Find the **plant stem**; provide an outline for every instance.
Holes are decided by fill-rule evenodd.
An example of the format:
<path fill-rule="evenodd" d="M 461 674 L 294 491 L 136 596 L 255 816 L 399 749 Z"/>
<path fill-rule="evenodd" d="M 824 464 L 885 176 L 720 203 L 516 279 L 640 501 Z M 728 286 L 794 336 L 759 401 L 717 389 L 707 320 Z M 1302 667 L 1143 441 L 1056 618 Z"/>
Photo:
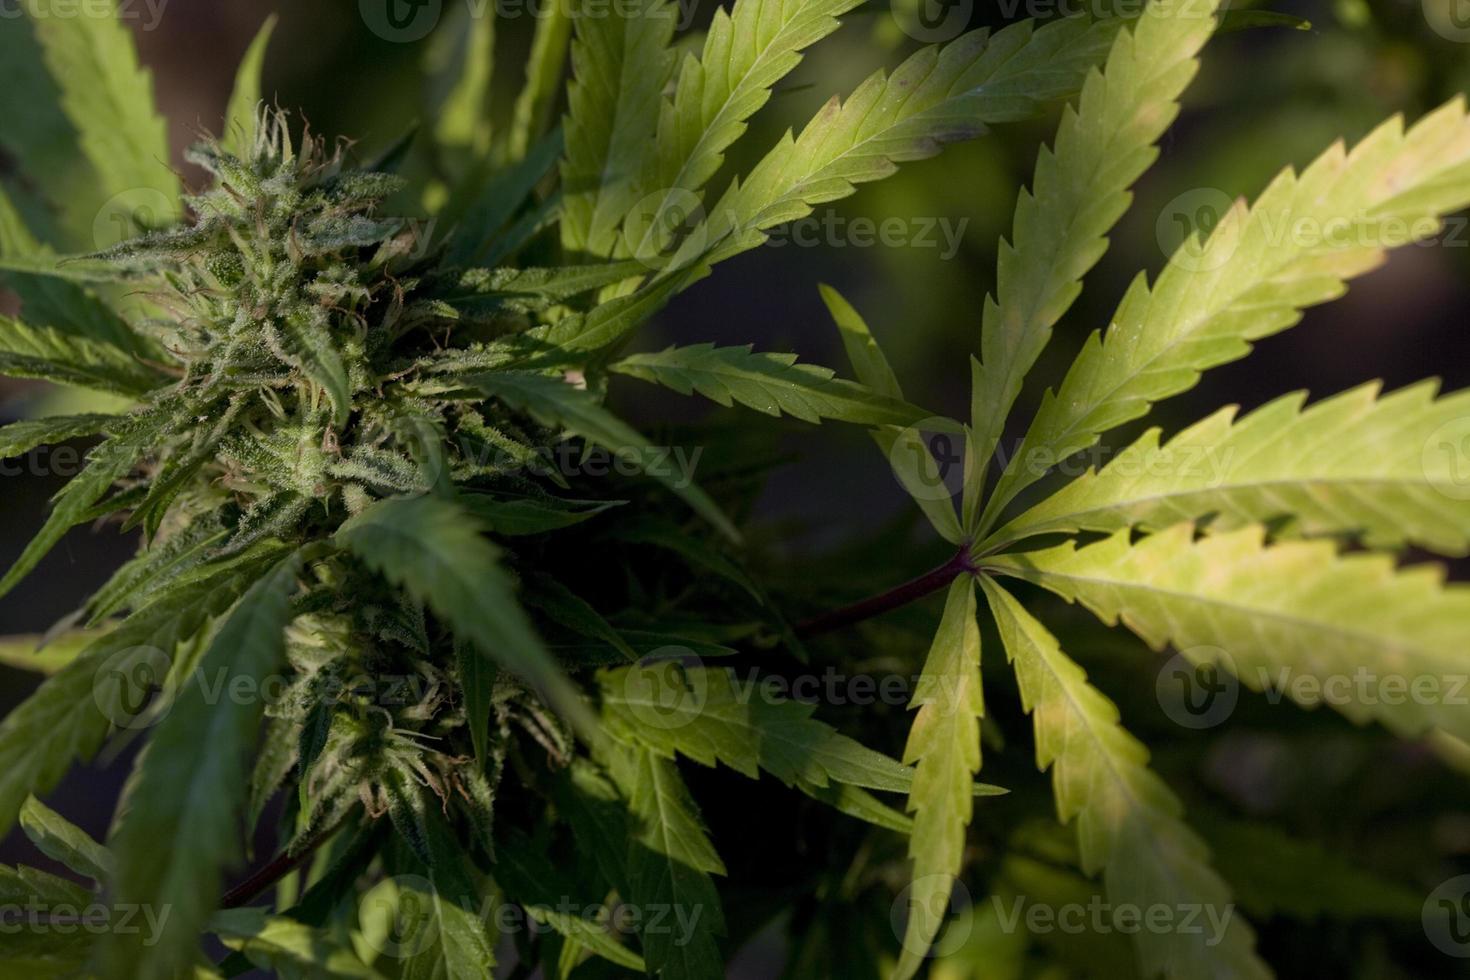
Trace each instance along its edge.
<path fill-rule="evenodd" d="M 882 593 L 809 619 L 797 625 L 794 630 L 799 636 L 807 637 L 840 629 L 885 613 L 944 589 L 959 576 L 976 572 L 966 544 L 944 564 L 910 581 Z"/>
<path fill-rule="evenodd" d="M 246 905 L 271 886 L 305 863 L 320 846 L 331 837 L 336 827 L 310 840 L 294 855 L 288 850 L 281 853 L 222 896 L 220 905 L 221 909 L 231 909 Z"/>

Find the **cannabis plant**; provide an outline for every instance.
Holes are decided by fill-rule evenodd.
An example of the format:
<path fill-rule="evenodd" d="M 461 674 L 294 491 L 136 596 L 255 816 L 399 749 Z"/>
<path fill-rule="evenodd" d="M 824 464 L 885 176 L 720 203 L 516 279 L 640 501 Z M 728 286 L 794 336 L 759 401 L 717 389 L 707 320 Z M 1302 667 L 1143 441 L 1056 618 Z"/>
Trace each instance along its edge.
<path fill-rule="evenodd" d="M 981 617 L 997 631 L 1071 840 L 1049 837 L 1052 857 L 1097 877 L 1113 905 L 1194 910 L 1219 928 L 1139 929 L 1124 973 L 1194 979 L 1271 976 L 1220 872 L 1119 713 L 1037 617 L 1029 582 L 1255 689 L 1280 668 L 1323 682 L 1355 669 L 1448 682 L 1465 670 L 1470 596 L 1433 566 L 1398 567 L 1395 553 L 1470 551 L 1470 500 L 1459 469 L 1470 433 L 1470 395 L 1363 387 L 1310 405 L 1293 395 L 1239 418 L 1227 408 L 1165 440 L 1154 427 L 1105 465 L 1056 486 L 1052 471 L 1229 362 L 1470 202 L 1470 118 L 1457 100 L 1408 127 L 1393 119 L 1351 149 L 1339 144 L 1187 239 L 1159 277 L 1135 279 L 1107 329 L 1093 333 L 996 474 L 991 466 L 1025 381 L 1125 211 L 1221 18 L 1214 0 L 1152 0 L 1138 17 L 1026 23 L 925 48 L 828 105 L 715 196 L 708 191 L 753 114 L 856 0 L 737 1 L 683 54 L 665 0 L 556 8 L 538 22 L 523 89 L 505 133 L 491 127 L 492 17 L 456 24 L 429 123 L 374 153 L 326 140 L 260 96 L 268 26 L 245 57 L 225 124 L 188 151 L 198 187 L 184 193 L 128 34 L 114 18 L 38 16 L 7 28 L 6 47 L 47 65 L 70 147 L 104 195 L 125 200 L 123 241 L 57 255 L 91 216 L 45 173 L 41 127 L 23 119 L 12 139 L 28 190 L 0 201 L 0 267 L 21 315 L 0 317 L 0 372 L 111 396 L 0 429 L 4 455 L 85 436 L 93 447 L 0 587 L 7 593 L 76 525 L 111 521 L 140 538 L 137 554 L 48 636 L 48 679 L 0 725 L 0 831 L 17 823 L 42 852 L 94 886 L 27 867 L 0 870 L 4 896 L 32 925 L 0 937 L 14 975 L 170 978 L 185 976 L 484 977 L 508 957 L 521 975 L 721 977 L 734 944 L 787 889 L 721 903 L 724 864 L 679 759 L 774 781 L 831 809 L 820 827 L 868 826 L 825 883 L 842 901 L 870 863 L 900 927 L 834 948 L 798 944 L 793 975 L 914 975 L 937 955 L 936 974 L 1022 976 L 1029 938 L 1014 929 L 940 938 L 957 880 L 972 894 L 1022 887 L 967 845 L 967 827 L 1004 791 L 977 781 L 986 708 L 981 682 Z M 954 423 L 912 403 L 854 307 L 824 289 L 857 381 L 774 352 L 698 343 L 630 354 L 636 329 L 723 261 L 762 244 L 773 230 L 951 143 L 1062 104 L 1060 128 L 1020 200 L 991 295 L 980 303 L 971 418 Z M 798 623 L 741 538 L 769 450 L 725 434 L 693 480 L 698 452 L 645 437 L 605 403 L 621 377 L 809 423 L 832 419 L 866 427 L 954 557 L 930 574 L 872 598 Z M 918 685 L 902 761 L 860 720 L 844 736 L 806 704 L 717 662 L 736 656 L 776 678 L 816 656 L 807 643 L 939 590 L 947 596 Z M 140 746 L 104 846 L 40 802 L 76 762 Z M 1470 716 L 1449 699 L 1333 699 L 1318 685 L 1299 697 L 1451 752 L 1470 738 Z M 960 499 L 945 493 L 928 437 L 938 433 L 965 446 Z M 564 60 L 572 67 L 560 125 L 553 127 Z M 406 160 L 428 155 L 428 176 L 411 181 Z M 258 829 L 277 856 L 252 859 Z"/>

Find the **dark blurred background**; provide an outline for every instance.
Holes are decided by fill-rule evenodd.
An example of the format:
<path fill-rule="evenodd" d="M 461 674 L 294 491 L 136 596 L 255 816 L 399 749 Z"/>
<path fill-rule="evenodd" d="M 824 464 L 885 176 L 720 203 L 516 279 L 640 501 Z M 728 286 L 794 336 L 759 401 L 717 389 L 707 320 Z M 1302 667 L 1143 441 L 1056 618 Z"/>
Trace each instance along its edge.
<path fill-rule="evenodd" d="M 1164 265 L 1175 211 L 1203 199 L 1257 194 L 1284 164 L 1304 165 L 1338 136 L 1356 140 L 1393 112 L 1411 119 L 1470 87 L 1470 32 L 1447 28 L 1470 20 L 1468 0 L 1324 0 L 1269 5 L 1311 21 L 1311 30 L 1255 29 L 1222 35 L 1210 47 L 1183 114 L 1077 306 L 1066 316 L 1022 401 L 1018 417 L 1024 425 L 1045 385 L 1056 382 L 1085 334 L 1104 326 L 1133 275 Z M 901 219 L 910 234 L 934 226 L 937 243 L 862 247 L 849 232 L 812 246 L 768 247 L 732 261 L 675 302 L 638 341 L 650 349 L 672 342 L 752 343 L 846 370 L 816 283 L 838 286 L 868 319 L 916 402 L 958 418 L 967 413 L 969 377 L 965 358 L 978 347 L 982 300 L 993 284 L 997 239 L 1008 230 L 1017 187 L 1029 182 L 1038 144 L 1054 135 L 1055 115 L 948 150 L 836 205 L 829 223 L 851 230 L 854 218 Z M 239 58 L 268 13 L 281 16 L 265 68 L 265 91 L 284 107 L 299 108 L 319 133 L 353 137 L 367 150 L 390 143 L 418 118 L 424 98 L 420 70 L 434 39 L 395 44 L 368 30 L 355 3 L 271 3 L 168 0 L 155 24 L 135 20 L 142 59 L 153 72 L 159 103 L 170 124 L 173 164 L 195 183 L 201 175 L 185 166 L 181 151 L 203 130 L 217 131 Z M 1260 343 L 1252 358 L 1209 373 L 1196 389 L 1163 405 L 1159 417 L 1174 430 L 1229 402 L 1251 407 L 1300 388 L 1318 398 L 1379 377 L 1390 389 L 1436 375 L 1451 389 L 1470 384 L 1465 336 L 1470 305 L 1470 230 L 1459 220 L 1435 243 L 1398 251 L 1386 267 L 1356 284 L 1344 300 L 1310 312 L 1302 326 Z M 909 506 L 864 432 L 830 425 L 813 431 L 776 423 L 770 430 L 792 458 L 773 474 L 757 513 L 761 520 L 782 530 L 780 547 L 799 557 L 861 537 Z M 890 7 L 873 5 L 853 14 L 840 32 L 814 50 L 754 122 L 735 169 L 772 144 L 785 126 L 799 126 L 832 93 L 850 91 L 873 67 L 894 65 L 917 44 L 898 27 Z M 76 531 L 0 607 L 0 634 L 40 632 L 73 609 L 133 546 L 110 529 Z M 0 528 L 0 563 L 18 554 L 63 479 L 36 454 L 0 483 L 5 515 Z M 53 800 L 88 831 L 104 834 L 123 764 L 76 771 Z M 721 418 L 729 413 L 629 382 L 614 387 L 620 407 L 647 420 Z M 532 22 L 523 17 L 501 22 L 496 90 L 507 107 L 519 87 Z M 0 383 L 0 412 L 7 420 L 34 411 L 45 394 L 34 387 Z M 33 675 L 0 669 L 0 711 L 7 710 L 34 684 Z M 33 850 L 13 838 L 0 847 L 0 861 L 36 860 Z M 971 14 L 972 26 L 1003 24 L 1006 19 L 985 0 Z M 715 8 L 706 2 L 692 12 L 696 34 Z M 964 233 L 951 247 L 942 231 Z"/>

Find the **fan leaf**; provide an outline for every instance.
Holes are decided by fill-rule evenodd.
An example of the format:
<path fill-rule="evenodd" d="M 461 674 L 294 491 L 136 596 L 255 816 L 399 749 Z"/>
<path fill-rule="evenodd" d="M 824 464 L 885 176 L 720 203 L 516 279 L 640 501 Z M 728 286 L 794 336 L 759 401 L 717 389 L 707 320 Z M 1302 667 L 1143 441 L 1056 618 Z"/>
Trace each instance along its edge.
<path fill-rule="evenodd" d="M 1076 820 L 1082 867 L 1089 875 L 1102 871 L 1112 904 L 1197 909 L 1203 918 L 1228 924 L 1218 936 L 1205 929 L 1140 930 L 1134 938 L 1143 975 L 1183 979 L 1205 977 L 1270 978 L 1272 972 L 1253 954 L 1254 934 L 1236 915 L 1229 886 L 1210 865 L 1206 844 L 1182 821 L 1182 806 L 1166 784 L 1147 767 L 1148 750 L 1121 726 L 1115 705 L 1088 683 L 1085 672 L 1062 651 L 1054 637 L 1021 604 L 991 580 L 981 580 L 1004 645 L 1016 671 L 1023 705 L 1034 717 L 1038 769 L 1052 768 L 1058 816 L 1064 823 Z"/>

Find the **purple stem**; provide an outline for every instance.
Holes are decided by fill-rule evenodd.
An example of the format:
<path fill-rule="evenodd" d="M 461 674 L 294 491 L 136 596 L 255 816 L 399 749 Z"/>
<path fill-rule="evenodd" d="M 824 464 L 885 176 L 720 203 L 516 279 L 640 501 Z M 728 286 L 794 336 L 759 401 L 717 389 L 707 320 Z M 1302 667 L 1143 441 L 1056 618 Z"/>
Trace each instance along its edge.
<path fill-rule="evenodd" d="M 800 636 L 807 637 L 840 629 L 885 613 L 944 589 L 960 575 L 976 573 L 976 569 L 970 558 L 969 547 L 965 546 L 944 564 L 912 580 L 885 592 L 809 619 L 797 625 L 794 631 Z"/>

